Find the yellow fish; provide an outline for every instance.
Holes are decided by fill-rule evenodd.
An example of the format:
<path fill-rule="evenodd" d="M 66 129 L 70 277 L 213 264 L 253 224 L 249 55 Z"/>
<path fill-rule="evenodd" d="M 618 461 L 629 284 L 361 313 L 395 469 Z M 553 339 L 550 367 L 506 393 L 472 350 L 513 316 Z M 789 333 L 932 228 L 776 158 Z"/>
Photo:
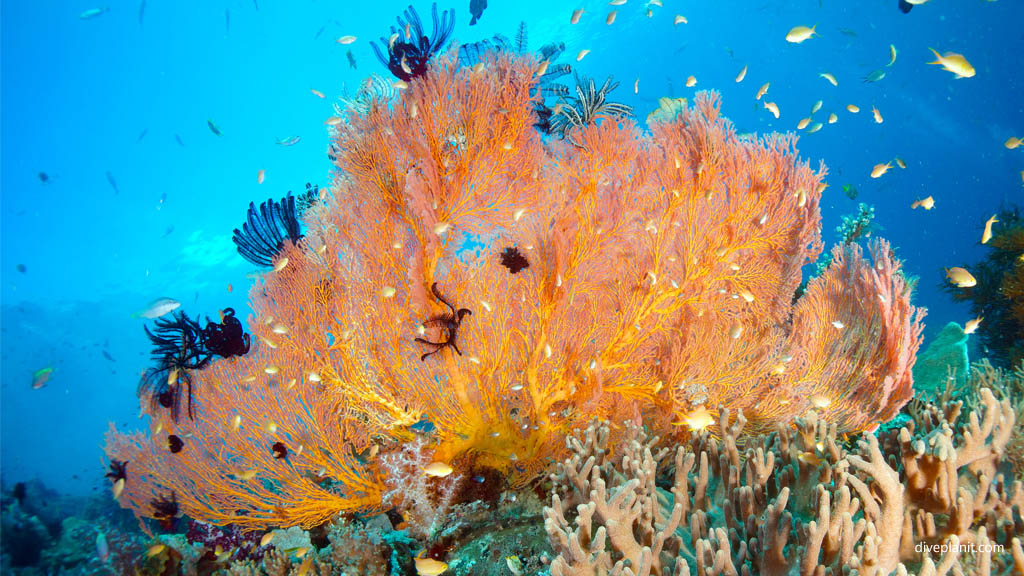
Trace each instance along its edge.
<path fill-rule="evenodd" d="M 577 61 L 581 61 L 590 51 L 589 49 L 582 49 L 577 55 L 576 59 Z"/>
<path fill-rule="evenodd" d="M 897 56 L 897 51 L 894 45 L 890 43 L 890 62 L 885 66 L 889 67 L 893 65 L 896 60 Z"/>
<path fill-rule="evenodd" d="M 880 112 L 877 108 L 873 106 L 872 108 L 873 118 L 874 116 L 874 121 L 879 124 L 883 123 L 884 120 Z"/>
<path fill-rule="evenodd" d="M 984 317 L 977 317 L 977 318 L 966 321 L 963 331 L 966 334 L 973 334 L 977 329 Z"/>
<path fill-rule="evenodd" d="M 959 287 L 963 288 L 976 286 L 977 282 L 975 278 L 965 269 L 960 267 L 954 267 L 946 269 L 946 274 L 951 283 Z"/>
<path fill-rule="evenodd" d="M 346 45 L 354 43 L 357 39 L 357 37 L 352 35 L 346 35 L 337 39 L 338 44 Z"/>
<path fill-rule="evenodd" d="M 576 9 L 573 13 L 569 22 L 574 25 L 578 23 L 584 11 L 583 9 Z"/>
<path fill-rule="evenodd" d="M 941 65 L 946 70 L 953 73 L 956 78 L 969 78 L 975 76 L 975 70 L 973 67 L 962 54 L 947 52 L 941 55 L 934 48 L 929 48 L 935 55 L 937 60 L 927 64 Z"/>
<path fill-rule="evenodd" d="M 707 410 L 705 406 L 701 406 L 693 410 L 683 417 L 682 421 L 675 424 L 680 425 L 685 424 L 690 430 L 695 432 L 700 431 L 715 423 L 713 415 Z"/>
<path fill-rule="evenodd" d="M 273 268 L 274 272 L 279 272 L 287 266 L 289 262 L 289 257 L 284 257 L 280 259 L 275 264 Z"/>
<path fill-rule="evenodd" d="M 745 65 L 739 73 L 736 78 L 735 81 L 737 83 L 741 82 L 745 77 L 747 72 L 748 67 Z"/>
<path fill-rule="evenodd" d="M 931 210 L 934 206 L 934 200 L 932 196 L 929 196 L 924 199 L 920 199 L 915 201 L 911 204 L 912 209 L 915 209 L 919 207 L 924 208 L 927 212 L 927 210 Z"/>
<path fill-rule="evenodd" d="M 829 124 L 833 124 L 837 122 L 838 118 L 838 116 L 834 113 L 830 113 L 828 120 L 827 120 Z"/>
<path fill-rule="evenodd" d="M 850 104 L 846 106 L 847 111 L 854 114 L 859 113 L 860 109 L 857 105 Z"/>
<path fill-rule="evenodd" d="M 816 466 L 821 463 L 823 459 L 812 452 L 802 452 L 796 457 L 800 462 L 814 466 Z"/>
<path fill-rule="evenodd" d="M 677 14 L 674 19 L 674 25 L 678 25 L 682 23 L 688 23 L 688 21 L 684 16 L 680 15 Z"/>
<path fill-rule="evenodd" d="M 801 130 L 805 128 L 811 121 L 811 117 L 806 117 L 808 118 L 801 119 L 798 124 L 797 127 L 798 130 Z"/>
<path fill-rule="evenodd" d="M 774 116 L 777 120 L 780 116 L 780 112 L 778 107 L 776 103 L 772 102 L 765 102 L 764 107 L 770 111 Z"/>
<path fill-rule="evenodd" d="M 1018 137 L 1012 137 L 1004 142 L 1004 146 L 1008 149 L 1015 149 L 1022 144 L 1024 144 L 1024 140 Z"/>
<path fill-rule="evenodd" d="M 274 532 L 266 532 L 262 537 L 260 541 L 260 547 L 264 547 L 268 545 L 272 541 L 274 537 Z"/>
<path fill-rule="evenodd" d="M 765 95 L 769 88 L 770 83 L 765 83 L 758 91 L 756 97 L 757 100 L 759 100 Z"/>
<path fill-rule="evenodd" d="M 743 332 L 743 326 L 737 321 L 732 324 L 730 328 L 729 334 L 732 339 L 739 339 Z"/>
<path fill-rule="evenodd" d="M 823 124 L 819 122 L 813 124 L 808 128 L 807 133 L 814 133 L 820 130 L 823 126 Z"/>
<path fill-rule="evenodd" d="M 812 106 L 811 113 L 812 115 L 820 110 L 823 104 L 823 100 L 819 100 Z"/>
<path fill-rule="evenodd" d="M 871 178 L 878 178 L 885 174 L 891 167 L 891 162 L 887 163 L 881 164 L 876 164 L 873 168 L 870 174 Z"/>
<path fill-rule="evenodd" d="M 810 397 L 811 404 L 814 408 L 821 409 L 828 407 L 831 403 L 831 399 L 824 395 L 820 394 L 815 394 Z"/>
<path fill-rule="evenodd" d="M 992 224 L 999 222 L 995 214 L 986 221 L 981 241 L 982 244 L 986 244 L 992 237 Z"/>
<path fill-rule="evenodd" d="M 787 41 L 793 43 L 800 43 L 816 35 L 815 29 L 816 25 L 809 28 L 805 26 L 797 26 L 793 28 L 787 33 L 786 38 Z"/>
<path fill-rule="evenodd" d="M 422 469 L 425 475 L 436 477 L 445 477 L 452 473 L 453 469 L 449 464 L 442 462 L 433 462 Z"/>
<path fill-rule="evenodd" d="M 125 484 L 125 478 L 120 478 L 114 483 L 112 488 L 113 496 L 115 500 L 119 498 L 123 492 Z"/>
<path fill-rule="evenodd" d="M 838 86 L 837 80 L 834 75 L 828 72 L 820 73 L 819 76 L 826 79 L 830 83 L 834 86 Z"/>
<path fill-rule="evenodd" d="M 165 544 L 159 543 L 153 545 L 148 548 L 147 553 L 147 557 L 153 557 L 158 555 L 163 552 L 166 548 Z"/>
<path fill-rule="evenodd" d="M 696 85 L 697 83 L 697 79 L 692 75 L 686 79 L 685 86 L 688 87 L 692 87 Z"/>
<path fill-rule="evenodd" d="M 898 167 L 902 169 L 906 169 L 907 166 L 905 162 L 902 158 L 898 157 L 894 159 Z"/>
<path fill-rule="evenodd" d="M 445 572 L 448 568 L 448 564 L 434 559 L 416 557 L 414 560 L 417 573 L 420 576 L 437 576 Z"/>

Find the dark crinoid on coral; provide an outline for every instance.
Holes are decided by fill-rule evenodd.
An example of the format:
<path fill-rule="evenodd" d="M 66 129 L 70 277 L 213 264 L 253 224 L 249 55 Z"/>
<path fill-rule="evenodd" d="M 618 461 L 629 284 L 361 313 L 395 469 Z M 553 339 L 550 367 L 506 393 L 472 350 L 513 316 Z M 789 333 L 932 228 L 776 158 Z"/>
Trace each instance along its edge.
<path fill-rule="evenodd" d="M 296 197 L 296 213 L 299 217 L 304 214 L 319 202 L 320 198 L 320 191 L 319 186 L 307 182 L 305 186 L 305 192 L 299 193 Z M 291 191 L 289 191 L 288 195 L 291 195 Z"/>
<path fill-rule="evenodd" d="M 248 261 L 259 266 L 271 266 L 277 255 L 283 247 L 286 240 L 294 243 L 302 237 L 299 224 L 295 198 L 289 194 L 279 202 L 269 198 L 257 208 L 251 201 L 247 215 L 247 219 L 240 230 L 236 228 L 233 233 L 233 240 L 240 255 Z"/>
<path fill-rule="evenodd" d="M 152 508 L 152 517 L 158 521 L 163 529 L 168 531 L 174 528 L 179 514 L 179 506 L 177 501 L 176 494 L 172 491 L 169 496 L 160 496 L 151 500 L 150 504 Z"/>
<path fill-rule="evenodd" d="M 570 96 L 563 99 L 558 113 L 553 115 L 550 122 L 552 133 L 569 140 L 574 144 L 579 145 L 572 136 L 571 132 L 576 128 L 581 128 L 595 123 L 599 120 L 632 115 L 633 111 L 630 106 L 608 100 L 608 94 L 618 86 L 618 82 L 614 82 L 610 75 L 599 89 L 594 80 L 576 75 L 576 96 Z"/>
<path fill-rule="evenodd" d="M 571 72 L 571 66 L 567 64 L 552 64 L 564 52 L 565 46 L 563 42 L 544 44 L 538 55 L 546 69 L 531 92 L 533 96 L 541 95 L 534 103 L 534 111 L 537 117 L 536 128 L 540 131 L 548 134 L 552 133 L 551 119 L 555 108 L 546 104 L 545 97 L 565 98 L 569 93 L 569 87 L 557 81 Z M 497 34 L 490 38 L 464 45 L 459 48 L 459 65 L 470 67 L 483 60 L 488 52 L 507 52 L 521 55 L 527 53 L 528 40 L 526 24 L 521 22 L 514 41 L 501 34 Z"/>
<path fill-rule="evenodd" d="M 178 422 L 180 415 L 181 398 L 187 386 L 187 408 L 189 417 L 193 418 L 192 395 L 193 378 L 191 372 L 205 367 L 213 357 L 203 344 L 203 332 L 197 322 L 189 318 L 186 313 L 179 311 L 172 314 L 170 319 L 157 319 L 153 331 L 146 327 L 145 331 L 154 346 L 151 357 L 156 364 L 144 372 L 139 387 L 139 397 L 148 397 L 152 411 L 162 408 L 169 410 L 173 420 Z"/>
<path fill-rule="evenodd" d="M 225 308 L 221 313 L 221 321 L 217 323 L 207 320 L 207 325 L 201 333 L 201 346 L 210 353 L 226 358 L 233 356 L 242 356 L 250 350 L 250 335 L 245 333 L 240 321 L 235 316 L 234 308 Z"/>
<path fill-rule="evenodd" d="M 505 267 L 513 274 L 515 274 L 529 267 L 529 263 L 525 256 L 519 251 L 517 247 L 506 247 L 500 256 L 500 264 Z"/>
<path fill-rule="evenodd" d="M 377 43 L 370 43 L 378 59 L 397 77 L 405 81 L 421 76 L 427 71 L 430 59 L 439 52 L 448 42 L 454 29 L 455 19 L 455 9 L 443 11 L 439 19 L 436 2 L 432 5 L 433 33 L 429 38 L 425 33 L 419 17 L 415 9 L 410 5 L 397 20 L 398 27 L 392 26 L 390 38 L 380 38 L 381 43 L 388 53 L 387 59 Z"/>
<path fill-rule="evenodd" d="M 961 288 L 944 281 L 942 288 L 950 293 L 955 301 L 970 302 L 973 315 L 984 318 L 978 328 L 978 334 L 985 345 L 997 355 L 992 360 L 1004 366 L 1017 367 L 1024 359 L 1024 219 L 1018 207 L 1000 210 L 991 226 L 992 237 L 985 245 L 989 250 L 989 256 L 980 262 L 964 266 L 976 278 L 976 286 Z"/>
<path fill-rule="evenodd" d="M 109 471 L 104 476 L 110 479 L 113 484 L 120 480 L 127 480 L 127 470 L 128 462 L 114 459 L 109 463 Z"/>

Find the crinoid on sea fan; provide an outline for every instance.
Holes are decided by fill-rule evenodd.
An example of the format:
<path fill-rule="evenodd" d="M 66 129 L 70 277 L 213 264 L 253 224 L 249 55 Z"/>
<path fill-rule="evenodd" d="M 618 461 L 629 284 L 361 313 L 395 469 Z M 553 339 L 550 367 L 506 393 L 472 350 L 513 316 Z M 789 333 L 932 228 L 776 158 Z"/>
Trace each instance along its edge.
<path fill-rule="evenodd" d="M 194 417 L 193 404 L 194 372 L 205 367 L 212 358 L 212 354 L 204 345 L 204 332 L 196 321 L 189 318 L 185 312 L 177 311 L 168 318 L 155 319 L 153 331 L 146 327 L 145 331 L 154 346 L 151 356 L 154 365 L 144 372 L 139 387 L 138 393 L 144 404 L 148 403 L 151 416 L 161 409 L 166 409 L 175 423 L 180 419 L 182 396 L 185 395 L 188 418 Z"/>
<path fill-rule="evenodd" d="M 418 14 L 411 4 L 402 15 L 397 18 L 398 27 L 391 26 L 391 37 L 379 39 L 388 54 L 387 59 L 375 42 L 370 44 L 378 59 L 397 77 L 405 81 L 422 76 L 427 70 L 431 59 L 440 52 L 449 40 L 454 29 L 455 19 L 455 10 L 443 11 L 439 20 L 436 2 L 432 6 L 433 32 L 430 38 L 426 35 Z"/>
<path fill-rule="evenodd" d="M 257 530 L 278 526 L 315 526 L 341 513 L 377 513 L 395 507 L 420 535 L 433 535 L 436 525 L 410 512 L 411 498 L 385 504 L 384 495 L 414 484 L 427 495 L 444 485 L 456 503 L 472 478 L 498 478 L 509 493 L 526 488 L 566 456 L 566 436 L 596 417 L 642 424 L 666 441 L 682 440 L 704 428 L 719 435 L 719 407 L 744 410 L 747 434 L 771 431 L 814 408 L 844 433 L 873 429 L 896 414 L 912 395 L 911 371 L 923 328 L 897 261 L 884 241 L 836 247 L 832 264 L 794 300 L 803 267 L 821 253 L 819 204 L 825 172 L 798 159 L 791 135 L 739 140 L 714 94 L 700 94 L 669 120 L 651 122 L 649 132 L 612 110 L 615 121 L 573 123 L 573 143 L 543 138 L 534 127 L 539 59 L 506 51 L 487 51 L 479 67 L 460 66 L 453 53 L 440 56 L 388 104 L 348 108 L 332 129 L 334 179 L 330 190 L 302 217 L 307 236 L 271 246 L 286 263 L 260 276 L 250 292 L 252 349 L 243 356 L 216 360 L 193 376 L 197 418 L 145 434 L 108 434 L 107 457 L 132 463 L 132 477 L 119 501 L 141 516 L 153 516 L 149 501 L 172 490 L 189 518 Z M 392 465 L 412 445 L 422 466 L 410 472 Z M 179 454 L 169 454 L 160 439 L 170 433 L 190 440 Z M 424 359 L 430 343 L 451 340 L 456 329 L 458 351 L 445 349 Z M 583 94 L 600 92 L 588 81 Z M 501 257 L 512 246 L 520 257 Z"/>
<path fill-rule="evenodd" d="M 257 208 L 251 201 L 247 214 L 247 218 L 241 229 L 235 229 L 232 238 L 240 255 L 248 261 L 258 266 L 271 266 L 287 241 L 293 244 L 302 237 L 298 220 L 295 199 L 290 193 L 279 202 L 269 198 Z M 310 191 L 307 185 L 307 196 Z"/>

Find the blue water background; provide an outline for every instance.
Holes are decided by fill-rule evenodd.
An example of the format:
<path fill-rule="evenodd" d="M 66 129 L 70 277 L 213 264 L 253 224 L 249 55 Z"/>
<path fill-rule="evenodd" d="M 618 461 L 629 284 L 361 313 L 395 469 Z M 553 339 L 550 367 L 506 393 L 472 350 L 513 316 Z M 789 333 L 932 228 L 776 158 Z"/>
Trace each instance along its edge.
<path fill-rule="evenodd" d="M 101 485 L 100 449 L 107 422 L 138 426 L 135 389 L 149 352 L 141 321 L 129 316 L 155 297 L 174 296 L 192 314 L 211 315 L 230 305 L 246 316 L 249 265 L 237 255 L 229 238 L 250 203 L 328 181 L 326 120 L 334 100 L 371 72 L 385 73 L 367 42 L 384 35 L 406 3 L 258 0 L 200 1 L 147 0 L 140 23 L 140 2 L 109 2 L 109 11 L 86 21 L 78 17 L 92 2 L 2 2 L 2 191 L 0 213 L 0 353 L 0 467 L 5 485 L 35 476 L 62 490 L 84 492 Z M 500 32 L 512 37 L 520 21 L 526 21 L 531 48 L 553 40 L 567 43 L 562 60 L 599 80 L 612 73 L 622 83 L 613 98 L 632 105 L 642 120 L 662 95 L 686 96 L 711 88 L 721 92 L 724 112 L 742 132 L 792 131 L 819 98 L 825 102 L 815 121 L 835 111 L 840 121 L 799 139 L 799 151 L 815 166 L 824 159 L 831 175 L 822 205 L 825 241 L 833 244 L 835 226 L 862 201 L 874 205 L 882 234 L 896 245 L 909 273 L 921 277 L 914 303 L 928 307 L 928 335 L 949 321 L 965 322 L 970 316 L 938 289 L 945 267 L 975 261 L 986 253 L 979 243 L 982 223 L 1003 204 L 1023 201 L 1024 147 L 1008 151 L 1002 144 L 1009 136 L 1024 136 L 1024 26 L 1024 1 L 933 0 L 904 16 L 893 1 L 701 2 L 665 0 L 649 20 L 640 0 L 615 8 L 604 2 L 492 0 L 478 26 L 469 27 L 468 0 L 439 4 L 457 10 L 455 38 L 468 43 Z M 929 46 L 966 55 L 978 76 L 959 80 L 930 62 Z M 783 40 L 789 28 L 816 24 L 819 36 L 797 46 Z M 872 166 L 899 156 L 909 164 L 876 180 L 868 178 Z M 776 121 L 753 96 L 764 82 L 772 82 L 765 99 L 778 103 L 782 117 Z M 56 368 L 48 386 L 31 390 L 31 373 L 47 366 Z M 934 196 L 934 211 L 910 210 L 913 199 Z M 860 79 L 876 68 L 886 70 L 883 81 L 863 84 Z M 296 135 L 302 142 L 290 148 L 275 144 L 276 139 Z M 860 197 L 851 201 L 841 190 L 843 183 L 858 187 Z M 587 8 L 578 25 L 568 24 L 573 8 Z M 890 42 L 900 51 L 894 66 L 887 68 Z M 419 1 L 417 8 L 429 29 L 429 4 Z M 334 42 L 348 33 L 359 37 L 350 47 Z M 872 104 L 882 110 L 884 124 L 871 121 Z M 839 78 L 835 88 L 818 75 L 827 71 Z M 733 79 L 745 64 L 750 71 L 739 85 Z M 585 47 L 592 52 L 578 65 L 574 56 Z M 345 54 L 350 48 L 359 66 L 352 70 Z M 617 8 L 617 21 L 608 27 L 604 17 Z M 689 24 L 672 25 L 675 13 L 685 15 Z M 850 102 L 862 108 L 857 116 L 844 111 Z M 207 119 L 219 125 L 223 136 L 212 134 Z M 690 74 L 699 81 L 692 89 L 683 85 Z M 255 180 L 259 168 L 267 171 L 262 186 Z"/>

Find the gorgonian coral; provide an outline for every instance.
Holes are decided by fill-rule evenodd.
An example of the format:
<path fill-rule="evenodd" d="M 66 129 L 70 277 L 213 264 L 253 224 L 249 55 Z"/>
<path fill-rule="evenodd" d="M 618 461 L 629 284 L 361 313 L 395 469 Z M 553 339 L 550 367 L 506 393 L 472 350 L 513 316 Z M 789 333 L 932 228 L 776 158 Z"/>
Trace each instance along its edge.
<path fill-rule="evenodd" d="M 151 499 L 174 492 L 184 513 L 201 521 L 253 528 L 318 524 L 341 512 L 381 512 L 398 471 L 392 463 L 419 438 L 418 457 L 437 473 L 424 481 L 439 489 L 451 468 L 502 479 L 512 490 L 532 482 L 566 452 L 565 435 L 596 417 L 645 422 L 660 435 L 686 437 L 696 421 L 694 410 L 717 419 L 719 405 L 744 409 L 750 432 L 769 430 L 816 405 L 843 432 L 869 429 L 893 415 L 911 396 L 910 368 L 920 340 L 920 321 L 888 244 L 875 242 L 869 258 L 856 246 L 837 247 L 833 264 L 793 303 L 802 268 L 821 252 L 819 203 L 824 174 L 798 159 L 790 136 L 741 141 L 721 114 L 716 95 L 700 95 L 669 121 L 653 121 L 648 134 L 631 119 L 573 125 L 573 135 L 585 148 L 555 138 L 545 142 L 534 128 L 539 63 L 534 57 L 488 52 L 479 68 L 460 67 L 453 55 L 441 57 L 387 105 L 350 108 L 332 130 L 335 177 L 330 191 L 303 216 L 307 236 L 281 245 L 276 268 L 262 276 L 251 290 L 253 349 L 242 357 L 216 361 L 196 375 L 197 418 L 135 435 L 109 434 L 108 457 L 132 463 L 133 475 L 119 501 L 143 516 L 152 516 Z M 424 339 L 442 336 L 424 321 L 462 308 L 474 311 L 457 326 L 461 355 L 449 350 L 422 361 Z M 186 449 L 170 455 L 160 439 L 170 433 L 189 439 Z M 287 447 L 287 459 L 277 459 L 279 443 Z M 432 288 L 443 287 L 446 303 Z"/>

